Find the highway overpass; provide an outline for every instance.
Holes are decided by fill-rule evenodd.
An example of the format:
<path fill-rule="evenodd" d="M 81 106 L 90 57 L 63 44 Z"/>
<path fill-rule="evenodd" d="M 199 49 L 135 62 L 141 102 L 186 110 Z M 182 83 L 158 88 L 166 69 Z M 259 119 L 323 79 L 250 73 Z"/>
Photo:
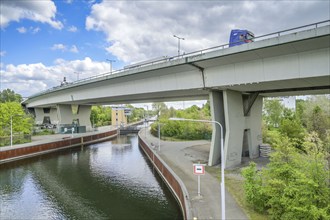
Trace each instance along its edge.
<path fill-rule="evenodd" d="M 133 103 L 202 99 L 210 99 L 212 119 L 224 124 L 225 154 L 227 168 L 241 163 L 241 153 L 247 151 L 252 158 L 258 156 L 258 145 L 262 142 L 261 129 L 262 97 L 267 96 L 299 95 L 308 94 L 330 94 L 330 31 L 329 20 L 315 24 L 257 37 L 253 43 L 232 47 L 224 45 L 179 56 L 161 59 L 108 74 L 100 75 L 43 91 L 30 97 L 22 103 L 27 107 L 35 109 L 36 116 L 40 119 L 46 114 L 57 115 L 57 122 L 61 124 L 71 123 L 74 118 L 78 119 L 81 125 L 90 126 L 89 115 L 91 105 Z M 220 129 L 213 129 L 209 166 L 220 162 Z M 73 115 L 71 109 L 71 105 L 79 107 L 79 112 Z M 44 108 L 51 108 L 50 113 L 44 113 Z"/>

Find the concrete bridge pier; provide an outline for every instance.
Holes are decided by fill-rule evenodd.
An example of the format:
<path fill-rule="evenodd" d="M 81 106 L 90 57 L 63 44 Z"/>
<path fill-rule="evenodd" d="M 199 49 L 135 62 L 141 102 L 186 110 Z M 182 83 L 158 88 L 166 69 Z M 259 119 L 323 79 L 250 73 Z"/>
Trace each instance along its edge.
<path fill-rule="evenodd" d="M 91 131 L 92 127 L 90 120 L 91 108 L 91 106 L 87 105 L 74 105 L 68 104 L 70 105 L 64 104 L 58 104 L 57 107 L 57 112 L 59 123 L 60 124 L 70 124 L 74 123 L 74 122 L 79 124 L 79 126 L 86 126 L 86 131 Z"/>
<path fill-rule="evenodd" d="M 90 123 L 91 106 L 87 105 L 81 105 L 61 104 L 57 104 L 56 106 L 46 107 L 43 108 L 37 107 L 29 109 L 31 113 L 35 114 L 35 120 L 37 124 L 54 124 L 58 126 L 62 124 L 72 124 L 75 122 L 80 126 L 86 126 L 86 131 L 92 131 L 91 121 Z"/>
<path fill-rule="evenodd" d="M 257 95 L 250 101 L 248 110 L 246 110 L 246 99 L 240 92 L 229 90 L 225 90 L 223 91 L 211 91 L 209 95 L 210 99 L 210 104 L 212 119 L 221 123 L 224 130 L 224 143 L 225 165 L 226 168 L 235 166 L 240 164 L 242 156 L 248 156 L 251 158 L 255 158 L 259 156 L 258 147 L 262 142 L 262 133 L 261 129 L 262 119 L 262 97 Z M 221 145 L 220 141 L 221 135 L 219 126 L 213 123 L 213 129 L 211 147 L 209 157 L 209 165 L 212 166 L 220 162 L 221 154 Z"/>

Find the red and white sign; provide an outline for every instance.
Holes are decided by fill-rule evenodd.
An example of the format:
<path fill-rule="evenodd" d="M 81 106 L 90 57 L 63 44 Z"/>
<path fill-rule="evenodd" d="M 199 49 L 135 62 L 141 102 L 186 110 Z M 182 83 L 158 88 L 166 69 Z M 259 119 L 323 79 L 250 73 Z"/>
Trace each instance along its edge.
<path fill-rule="evenodd" d="M 205 173 L 205 164 L 193 164 L 194 170 L 194 174 L 197 175 L 204 175 Z"/>

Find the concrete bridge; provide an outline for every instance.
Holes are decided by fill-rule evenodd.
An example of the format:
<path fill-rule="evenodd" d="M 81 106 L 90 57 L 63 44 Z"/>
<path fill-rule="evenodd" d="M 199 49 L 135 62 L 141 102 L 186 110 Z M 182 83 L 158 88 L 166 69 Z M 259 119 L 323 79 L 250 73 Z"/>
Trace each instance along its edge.
<path fill-rule="evenodd" d="M 153 102 L 183 100 L 193 100 L 210 99 L 212 119 L 220 122 L 224 127 L 224 134 L 226 167 L 234 166 L 240 163 L 242 154 L 248 152 L 251 158 L 259 157 L 258 146 L 262 140 L 261 128 L 262 106 L 262 99 L 266 96 L 276 96 L 330 93 L 330 53 L 329 49 L 330 41 L 330 21 L 325 21 L 319 23 L 257 37 L 253 43 L 232 47 L 225 45 L 195 52 L 181 56 L 166 58 L 138 65 L 108 74 L 100 75 L 43 91 L 28 98 L 23 104 L 30 109 L 34 109 L 37 120 L 42 120 L 44 116 L 54 117 L 56 122 L 66 124 L 78 119 L 80 125 L 90 126 L 89 118 L 91 105 Z M 220 162 L 220 130 L 214 127 L 209 162 L 209 166 Z"/>

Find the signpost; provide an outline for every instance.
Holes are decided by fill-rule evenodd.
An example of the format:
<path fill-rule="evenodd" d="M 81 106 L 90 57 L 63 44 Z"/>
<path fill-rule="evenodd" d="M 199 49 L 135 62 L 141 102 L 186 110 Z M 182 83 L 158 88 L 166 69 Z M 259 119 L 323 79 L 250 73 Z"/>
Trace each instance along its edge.
<path fill-rule="evenodd" d="M 206 164 L 202 164 L 198 163 L 199 164 L 193 164 L 193 168 L 194 174 L 198 176 L 198 196 L 200 196 L 200 176 L 205 174 L 205 168 Z"/>

